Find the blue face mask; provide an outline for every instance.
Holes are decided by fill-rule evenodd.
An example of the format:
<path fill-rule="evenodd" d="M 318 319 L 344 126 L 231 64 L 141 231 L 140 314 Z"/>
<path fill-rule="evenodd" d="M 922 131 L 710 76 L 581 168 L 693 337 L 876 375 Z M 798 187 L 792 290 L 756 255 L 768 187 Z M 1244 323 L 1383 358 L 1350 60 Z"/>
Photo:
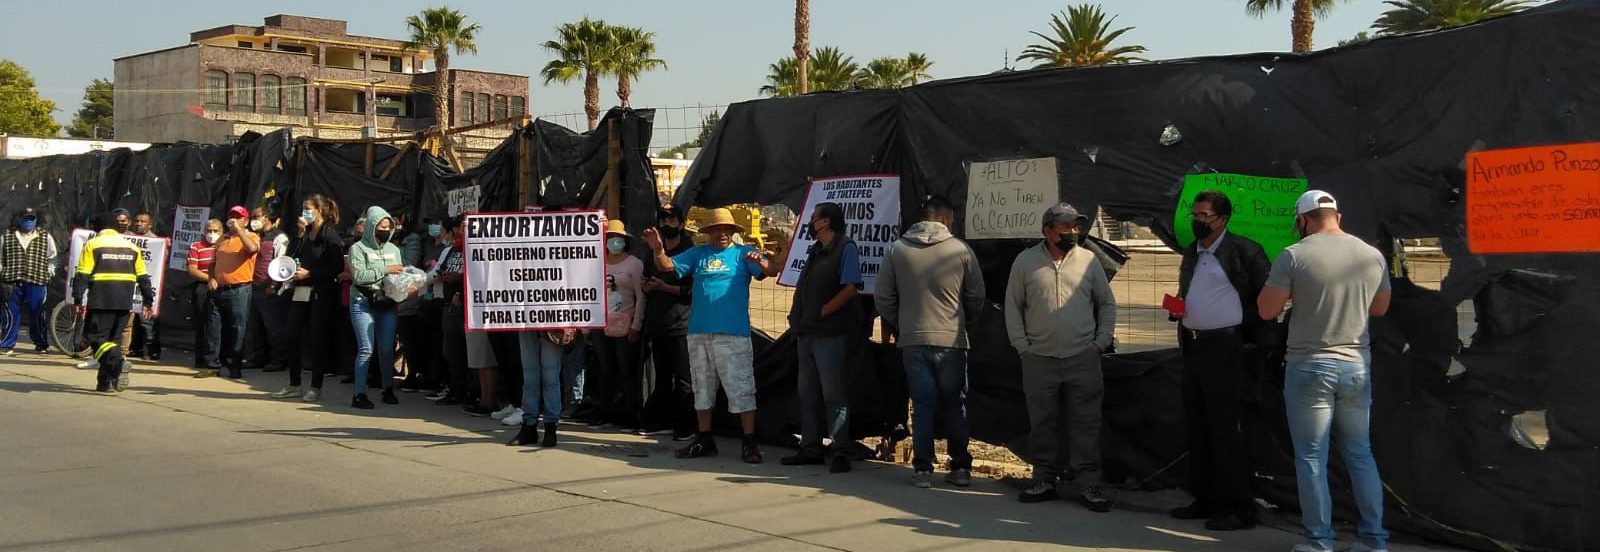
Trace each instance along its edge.
<path fill-rule="evenodd" d="M 37 228 L 37 219 L 31 218 L 24 218 L 19 223 L 19 228 L 25 232 L 31 232 Z"/>
<path fill-rule="evenodd" d="M 431 237 L 438 237 L 441 233 L 442 229 L 441 225 L 437 224 L 429 224 L 428 227 L 428 235 Z"/>
<path fill-rule="evenodd" d="M 311 209 L 306 209 L 302 211 L 301 218 L 306 221 L 307 224 L 314 222 L 314 213 Z"/>

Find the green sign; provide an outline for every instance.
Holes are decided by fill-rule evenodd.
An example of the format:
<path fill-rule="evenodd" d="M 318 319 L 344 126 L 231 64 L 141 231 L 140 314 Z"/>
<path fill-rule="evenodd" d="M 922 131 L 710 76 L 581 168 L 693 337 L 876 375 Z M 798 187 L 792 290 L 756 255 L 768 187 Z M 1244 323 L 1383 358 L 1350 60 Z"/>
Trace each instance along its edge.
<path fill-rule="evenodd" d="M 1191 209 L 1196 195 L 1205 190 L 1215 190 L 1223 193 L 1232 201 L 1233 212 L 1228 224 L 1228 232 L 1248 237 L 1261 244 L 1270 258 L 1275 259 L 1279 252 L 1299 239 L 1294 230 L 1294 203 L 1309 187 L 1305 179 L 1278 178 L 1219 173 L 1186 175 L 1174 217 L 1174 230 L 1179 244 L 1186 247 L 1195 241 L 1191 228 Z"/>

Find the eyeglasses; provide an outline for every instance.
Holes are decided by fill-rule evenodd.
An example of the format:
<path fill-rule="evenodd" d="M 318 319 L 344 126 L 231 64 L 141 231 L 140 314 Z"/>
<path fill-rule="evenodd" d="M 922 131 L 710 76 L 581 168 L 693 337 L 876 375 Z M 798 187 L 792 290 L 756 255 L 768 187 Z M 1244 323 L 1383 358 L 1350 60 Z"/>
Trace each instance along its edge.
<path fill-rule="evenodd" d="M 1213 213 L 1195 212 L 1191 214 L 1191 219 L 1204 222 L 1208 222 L 1217 218 L 1219 216 Z"/>

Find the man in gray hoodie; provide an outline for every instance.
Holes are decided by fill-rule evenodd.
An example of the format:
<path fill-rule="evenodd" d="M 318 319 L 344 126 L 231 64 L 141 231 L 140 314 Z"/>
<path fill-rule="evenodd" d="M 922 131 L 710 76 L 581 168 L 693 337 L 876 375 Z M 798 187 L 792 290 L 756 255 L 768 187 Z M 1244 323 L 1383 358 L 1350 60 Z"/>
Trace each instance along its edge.
<path fill-rule="evenodd" d="M 922 220 L 909 228 L 900 240 L 893 244 L 882 263 L 874 295 L 877 311 L 896 333 L 913 405 L 914 486 L 928 489 L 932 484 L 936 419 L 942 418 L 951 461 L 946 481 L 961 487 L 970 485 L 971 456 L 968 452 L 968 428 L 964 403 L 967 390 L 967 325 L 976 323 L 985 308 L 985 288 L 978 260 L 968 245 L 953 236 L 949 229 L 956 215 L 949 203 L 936 197 L 923 204 Z"/>
<path fill-rule="evenodd" d="M 1104 386 L 1100 355 L 1112 346 L 1116 309 L 1106 273 L 1093 252 L 1079 245 L 1081 235 L 1088 230 L 1088 220 L 1064 202 L 1048 209 L 1042 217 L 1043 242 L 1018 254 L 1011 269 L 1005 297 L 1006 328 L 1011 344 L 1020 353 L 1023 385 L 1031 427 L 1028 441 L 1029 457 L 1034 469 L 1033 484 L 1019 495 L 1019 502 L 1032 503 L 1057 499 L 1056 485 L 1064 467 L 1080 488 L 1079 502 L 1092 511 L 1105 513 L 1112 506 L 1101 490 L 1099 437 Z M 1058 428 L 1065 413 L 1070 449 L 1063 456 Z"/>

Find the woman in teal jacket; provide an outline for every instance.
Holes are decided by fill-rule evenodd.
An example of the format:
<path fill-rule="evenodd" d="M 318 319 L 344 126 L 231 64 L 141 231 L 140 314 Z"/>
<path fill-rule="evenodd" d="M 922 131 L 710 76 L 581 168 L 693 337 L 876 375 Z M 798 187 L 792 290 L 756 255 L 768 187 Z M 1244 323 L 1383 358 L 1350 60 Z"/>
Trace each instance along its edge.
<path fill-rule="evenodd" d="M 371 409 L 375 406 L 365 394 L 369 363 L 375 348 L 382 376 L 383 388 L 382 399 L 385 404 L 399 404 L 394 392 L 394 358 L 397 322 L 397 304 L 381 294 L 381 283 L 386 276 L 401 273 L 403 265 L 401 251 L 392 241 L 395 229 L 392 217 L 381 207 L 371 206 L 366 211 L 364 232 L 359 242 L 349 248 L 347 263 L 351 277 L 350 318 L 357 342 L 354 383 L 355 389 L 352 406 L 359 409 Z"/>

